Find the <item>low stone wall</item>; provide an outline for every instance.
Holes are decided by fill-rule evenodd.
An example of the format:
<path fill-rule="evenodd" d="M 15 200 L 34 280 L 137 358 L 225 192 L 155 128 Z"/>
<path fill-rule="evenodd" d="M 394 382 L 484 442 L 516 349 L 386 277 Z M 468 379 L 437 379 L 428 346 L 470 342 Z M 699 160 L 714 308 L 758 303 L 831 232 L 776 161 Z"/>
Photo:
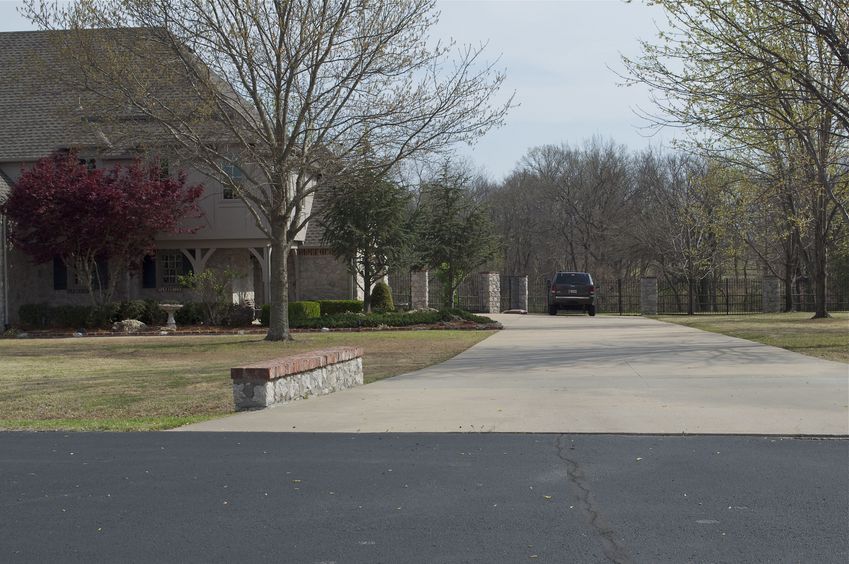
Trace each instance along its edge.
<path fill-rule="evenodd" d="M 244 366 L 231 368 L 234 402 L 237 411 L 264 408 L 315 395 L 323 395 L 354 386 L 363 384 L 362 349 L 357 347 L 338 347 L 274 359 Z"/>

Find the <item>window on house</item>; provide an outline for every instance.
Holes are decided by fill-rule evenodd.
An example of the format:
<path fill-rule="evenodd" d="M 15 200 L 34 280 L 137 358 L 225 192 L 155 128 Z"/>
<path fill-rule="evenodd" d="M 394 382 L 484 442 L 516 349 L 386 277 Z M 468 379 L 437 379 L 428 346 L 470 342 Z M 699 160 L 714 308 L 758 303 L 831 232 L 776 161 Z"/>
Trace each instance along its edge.
<path fill-rule="evenodd" d="M 224 172 L 229 178 L 232 183 L 240 187 L 241 187 L 244 181 L 244 175 L 240 167 L 227 163 L 222 166 Z M 234 200 L 238 198 L 236 191 L 232 186 L 225 185 L 223 188 L 223 200 Z"/>
<path fill-rule="evenodd" d="M 179 286 L 179 277 L 187 274 L 192 271 L 191 264 L 187 257 L 179 250 L 161 250 L 156 252 L 155 262 L 152 261 L 156 279 L 156 287 L 165 288 L 175 288 Z M 150 275 L 148 270 L 148 278 L 146 278 L 143 270 L 143 287 L 150 287 Z"/>
<path fill-rule="evenodd" d="M 78 160 L 79 164 L 85 166 L 90 170 L 95 170 L 97 167 L 96 163 L 96 159 L 86 159 L 82 158 Z"/>
<path fill-rule="evenodd" d="M 53 258 L 53 286 L 54 290 L 66 290 L 72 292 L 88 291 L 89 286 L 84 270 L 67 266 L 63 260 L 58 256 Z M 108 260 L 102 258 L 97 259 L 96 267 L 91 274 L 91 286 L 96 289 L 106 288 L 109 280 L 109 269 Z"/>
<path fill-rule="evenodd" d="M 164 286 L 178 286 L 178 276 L 182 275 L 182 254 L 178 252 L 165 252 L 157 254 L 157 262 L 159 267 L 161 284 Z"/>
<path fill-rule="evenodd" d="M 53 260 L 53 286 L 54 290 L 66 290 L 68 287 L 68 270 L 64 262 L 60 257 L 56 256 Z"/>

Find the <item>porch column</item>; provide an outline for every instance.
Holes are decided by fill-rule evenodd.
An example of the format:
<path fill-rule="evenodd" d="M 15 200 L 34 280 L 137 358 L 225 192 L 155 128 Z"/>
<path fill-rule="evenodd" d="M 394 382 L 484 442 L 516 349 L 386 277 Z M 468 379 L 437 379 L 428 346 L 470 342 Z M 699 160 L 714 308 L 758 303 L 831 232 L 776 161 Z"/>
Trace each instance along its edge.
<path fill-rule="evenodd" d="M 256 258 L 261 270 L 261 277 L 263 284 L 264 300 L 266 303 L 270 302 L 270 278 L 269 274 L 270 270 L 270 260 L 271 250 L 270 246 L 266 246 L 267 247 L 253 248 L 249 249 L 252 255 Z M 260 307 L 264 304 L 257 304 L 256 307 Z"/>
<path fill-rule="evenodd" d="M 658 301 L 658 285 L 656 277 L 647 277 L 641 279 L 640 294 L 640 311 L 641 315 L 657 315 L 658 311 L 657 303 Z"/>
<path fill-rule="evenodd" d="M 195 274 L 201 274 L 206 268 L 207 263 L 213 254 L 217 249 L 215 248 L 206 249 L 205 253 L 203 249 L 199 248 L 191 249 L 181 248 L 180 250 L 184 256 L 188 258 Z"/>

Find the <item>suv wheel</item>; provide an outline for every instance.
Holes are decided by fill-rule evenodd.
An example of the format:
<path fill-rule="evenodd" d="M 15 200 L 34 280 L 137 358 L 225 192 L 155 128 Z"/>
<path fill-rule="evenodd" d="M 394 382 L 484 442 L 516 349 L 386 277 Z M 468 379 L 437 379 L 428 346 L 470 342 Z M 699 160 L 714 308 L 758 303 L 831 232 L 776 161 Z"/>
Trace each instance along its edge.
<path fill-rule="evenodd" d="M 548 311 L 549 315 L 557 315 L 557 307 L 555 306 L 549 306 L 549 307 Z"/>
<path fill-rule="evenodd" d="M 596 309 L 595 305 L 589 305 L 587 309 L 589 316 L 595 316 L 596 314 Z"/>

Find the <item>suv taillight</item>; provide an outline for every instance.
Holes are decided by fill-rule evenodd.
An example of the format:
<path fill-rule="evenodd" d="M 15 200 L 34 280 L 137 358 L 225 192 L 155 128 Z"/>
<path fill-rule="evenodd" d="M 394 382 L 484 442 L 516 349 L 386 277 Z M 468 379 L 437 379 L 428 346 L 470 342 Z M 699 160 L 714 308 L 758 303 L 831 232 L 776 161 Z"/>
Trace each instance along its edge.
<path fill-rule="evenodd" d="M 557 293 L 557 289 L 555 284 L 552 284 L 551 287 L 550 292 L 551 294 L 555 294 Z"/>
<path fill-rule="evenodd" d="M 589 285 L 588 289 L 590 294 L 594 294 L 595 291 L 594 286 L 595 285 Z"/>

